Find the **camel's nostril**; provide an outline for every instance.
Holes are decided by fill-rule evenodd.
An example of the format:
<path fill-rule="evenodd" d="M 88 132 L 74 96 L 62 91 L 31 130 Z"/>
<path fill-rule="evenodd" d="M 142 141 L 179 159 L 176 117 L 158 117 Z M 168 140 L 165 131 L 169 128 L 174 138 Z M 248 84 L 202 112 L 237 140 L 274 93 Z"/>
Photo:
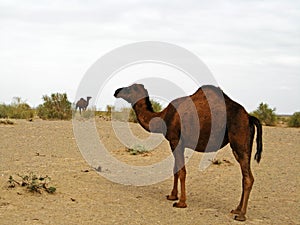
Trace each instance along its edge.
<path fill-rule="evenodd" d="M 118 95 L 122 89 L 123 88 L 120 88 L 116 90 L 114 96 L 114 97 L 118 97 Z"/>

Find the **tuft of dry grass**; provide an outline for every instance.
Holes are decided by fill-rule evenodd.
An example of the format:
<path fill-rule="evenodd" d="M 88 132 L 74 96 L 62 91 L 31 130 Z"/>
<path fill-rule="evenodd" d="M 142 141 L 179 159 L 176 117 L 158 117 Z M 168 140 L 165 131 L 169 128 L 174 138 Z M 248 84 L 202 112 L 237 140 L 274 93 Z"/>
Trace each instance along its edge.
<path fill-rule="evenodd" d="M 213 165 L 219 165 L 223 164 L 226 165 L 224 164 L 228 165 L 232 165 L 234 164 L 230 161 L 226 159 L 221 160 L 219 159 L 215 159 L 211 160 L 211 161 Z"/>
<path fill-rule="evenodd" d="M 137 145 L 134 145 L 130 148 L 126 148 L 126 151 L 130 153 L 131 155 L 135 155 L 144 154 L 148 153 L 150 151 L 144 146 L 139 144 L 135 144 Z"/>
<path fill-rule="evenodd" d="M 1 119 L 0 122 L 0 124 L 9 125 L 14 125 L 15 124 L 14 121 L 7 119 Z"/>

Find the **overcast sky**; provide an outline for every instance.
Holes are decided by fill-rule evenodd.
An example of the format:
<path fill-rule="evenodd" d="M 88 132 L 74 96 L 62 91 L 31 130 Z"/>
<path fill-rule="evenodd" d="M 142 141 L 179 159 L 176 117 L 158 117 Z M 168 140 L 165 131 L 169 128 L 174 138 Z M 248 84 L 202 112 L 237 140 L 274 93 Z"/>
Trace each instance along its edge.
<path fill-rule="evenodd" d="M 0 103 L 10 103 L 14 96 L 19 96 L 32 106 L 42 103 L 41 96 L 57 92 L 66 92 L 73 103 L 77 88 L 84 74 L 93 63 L 100 57 L 114 49 L 123 45 L 146 40 L 167 42 L 181 46 L 196 54 L 209 67 L 221 88 L 232 98 L 242 104 L 249 111 L 255 110 L 260 102 L 266 102 L 280 114 L 290 114 L 300 109 L 300 1 L 290 0 L 257 0 L 247 1 L 239 0 L 221 1 L 187 0 L 183 1 L 141 0 L 106 1 L 90 0 L 83 1 L 51 0 L 32 1 L 28 0 L 0 0 L 0 74 L 1 78 Z M 106 97 L 104 104 L 109 104 L 113 97 Z M 190 94 L 196 90 L 191 85 Z M 106 93 L 111 96 L 114 93 Z M 121 82 L 117 84 L 123 86 Z"/>

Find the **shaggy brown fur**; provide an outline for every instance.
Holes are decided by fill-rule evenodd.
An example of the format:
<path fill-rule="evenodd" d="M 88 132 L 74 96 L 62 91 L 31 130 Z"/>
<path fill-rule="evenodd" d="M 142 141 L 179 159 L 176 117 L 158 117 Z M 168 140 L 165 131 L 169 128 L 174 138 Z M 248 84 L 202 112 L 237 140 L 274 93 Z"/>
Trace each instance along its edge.
<path fill-rule="evenodd" d="M 173 205 L 174 207 L 183 208 L 187 207 L 185 185 L 186 172 L 184 158 L 184 149 L 187 147 L 199 152 L 216 151 L 229 143 L 236 159 L 239 162 L 243 177 L 242 182 L 243 189 L 240 202 L 236 209 L 231 211 L 235 216 L 236 220 L 244 221 L 247 207 L 248 199 L 253 185 L 254 179 L 250 167 L 251 153 L 255 130 L 257 127 L 257 151 L 255 155 L 256 162 L 260 162 L 262 150 L 262 127 L 260 121 L 256 118 L 248 114 L 242 106 L 232 100 L 218 88 L 210 85 L 204 86 L 198 89 L 193 95 L 176 99 L 169 104 L 162 112 L 154 112 L 150 102 L 147 90 L 140 84 L 134 84 L 117 90 L 114 95 L 117 98 L 122 98 L 131 104 L 137 116 L 139 122 L 143 128 L 150 132 L 163 133 L 169 143 L 175 158 L 174 173 L 174 184 L 170 195 L 166 196 L 168 200 L 178 200 L 178 179 L 180 180 L 181 190 L 181 194 L 178 202 Z"/>

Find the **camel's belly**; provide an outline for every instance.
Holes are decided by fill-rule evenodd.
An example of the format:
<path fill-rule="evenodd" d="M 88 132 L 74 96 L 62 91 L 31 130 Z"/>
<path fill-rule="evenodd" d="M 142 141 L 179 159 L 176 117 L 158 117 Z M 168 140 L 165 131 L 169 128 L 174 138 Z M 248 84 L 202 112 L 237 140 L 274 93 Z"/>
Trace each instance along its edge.
<path fill-rule="evenodd" d="M 192 133 L 187 133 L 182 135 L 184 145 L 188 148 L 192 149 L 198 152 L 211 152 L 216 151 L 228 144 L 228 141 L 227 132 L 225 128 L 219 128 L 219 129 L 212 132 L 209 130 L 202 129 L 198 132 L 198 136 Z"/>

